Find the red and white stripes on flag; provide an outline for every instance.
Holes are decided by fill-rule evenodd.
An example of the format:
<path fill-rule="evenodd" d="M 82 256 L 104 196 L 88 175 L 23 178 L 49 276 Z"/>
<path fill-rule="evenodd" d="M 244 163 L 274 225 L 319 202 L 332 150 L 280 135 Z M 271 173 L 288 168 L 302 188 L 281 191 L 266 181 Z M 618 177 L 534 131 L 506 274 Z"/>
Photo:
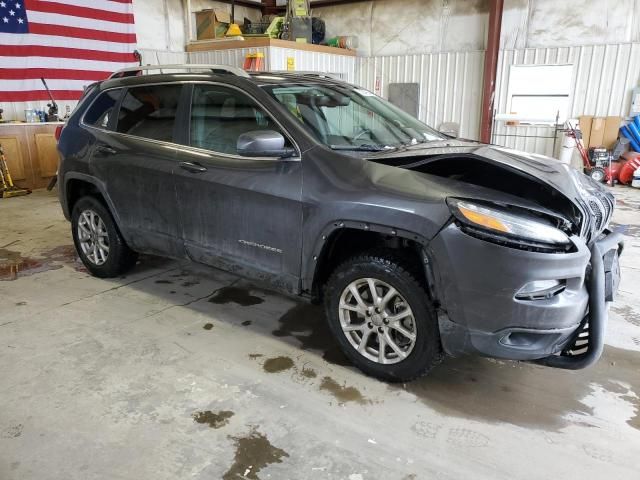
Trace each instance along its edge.
<path fill-rule="evenodd" d="M 0 102 L 18 102 L 44 100 L 49 98 L 40 79 L 44 77 L 56 100 L 78 100 L 87 84 L 107 78 L 112 72 L 121 68 L 138 65 L 133 53 L 136 48 L 136 39 L 132 0 L 0 0 Z"/>

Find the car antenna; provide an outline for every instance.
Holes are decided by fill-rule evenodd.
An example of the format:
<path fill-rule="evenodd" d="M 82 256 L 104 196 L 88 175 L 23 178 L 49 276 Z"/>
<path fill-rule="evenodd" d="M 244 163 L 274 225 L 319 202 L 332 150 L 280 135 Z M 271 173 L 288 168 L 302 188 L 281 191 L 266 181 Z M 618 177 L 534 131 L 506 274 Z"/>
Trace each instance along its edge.
<path fill-rule="evenodd" d="M 44 78 L 40 78 L 49 96 L 51 103 L 47 103 L 48 111 L 45 119 L 49 122 L 55 122 L 59 121 L 58 114 L 58 106 L 54 99 L 50 90 Z"/>

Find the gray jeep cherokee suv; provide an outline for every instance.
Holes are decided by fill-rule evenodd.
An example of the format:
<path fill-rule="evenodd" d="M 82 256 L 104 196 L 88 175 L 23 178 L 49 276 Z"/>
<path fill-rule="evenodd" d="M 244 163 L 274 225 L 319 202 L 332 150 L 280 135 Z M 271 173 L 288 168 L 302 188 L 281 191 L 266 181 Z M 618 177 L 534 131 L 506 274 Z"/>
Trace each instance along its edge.
<path fill-rule="evenodd" d="M 249 73 L 228 66 L 191 66 L 129 68 L 89 87 L 62 132 L 58 146 L 62 158 L 58 180 L 60 200 L 80 257 L 93 276 L 118 276 L 135 264 L 137 251 L 194 261 L 265 282 L 277 290 L 324 302 L 331 331 L 349 359 L 366 373 L 390 381 L 406 381 L 428 372 L 444 355 L 475 353 L 500 358 L 535 361 L 553 367 L 577 369 L 595 362 L 602 353 L 608 302 L 612 301 L 619 281 L 618 257 L 622 249 L 621 234 L 608 229 L 615 199 L 599 184 L 553 159 L 442 135 L 370 92 L 321 74 Z"/>

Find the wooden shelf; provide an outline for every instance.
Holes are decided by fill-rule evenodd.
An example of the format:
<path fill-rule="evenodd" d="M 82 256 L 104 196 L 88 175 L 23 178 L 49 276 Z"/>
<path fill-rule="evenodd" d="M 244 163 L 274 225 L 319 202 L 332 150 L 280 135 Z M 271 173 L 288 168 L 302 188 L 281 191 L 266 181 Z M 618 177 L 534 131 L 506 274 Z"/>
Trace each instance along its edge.
<path fill-rule="evenodd" d="M 196 52 L 222 50 L 247 48 L 276 47 L 315 52 L 354 57 L 356 56 L 356 52 L 352 50 L 326 46 L 275 39 L 264 37 L 245 37 L 245 40 L 205 40 L 193 41 L 188 44 L 186 48 L 187 52 Z"/>

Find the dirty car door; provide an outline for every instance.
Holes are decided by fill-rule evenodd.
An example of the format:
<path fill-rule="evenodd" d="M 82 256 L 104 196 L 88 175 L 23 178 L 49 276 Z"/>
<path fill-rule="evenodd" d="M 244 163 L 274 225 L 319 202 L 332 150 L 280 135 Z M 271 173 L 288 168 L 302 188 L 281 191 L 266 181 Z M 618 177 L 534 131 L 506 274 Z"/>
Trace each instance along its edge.
<path fill-rule="evenodd" d="M 178 153 L 178 166 L 175 177 L 184 244 L 188 253 L 194 260 L 265 281 L 285 291 L 297 291 L 299 283 L 302 215 L 301 194 L 302 185 L 301 164 L 298 158 L 283 159 L 273 158 L 249 158 L 238 155 L 236 148 L 238 137 L 243 133 L 258 130 L 275 130 L 287 135 L 256 101 L 243 92 L 228 86 L 208 84 L 194 84 L 190 113 L 190 128 L 185 140 L 189 146 Z"/>
<path fill-rule="evenodd" d="M 108 194 L 114 206 L 126 239 L 133 248 L 139 251 L 177 257 L 182 256 L 183 250 L 180 239 L 172 173 L 176 163 L 176 147 L 173 143 L 177 106 L 182 86 L 178 85 L 131 86 L 122 99 L 118 115 L 113 132 L 98 131 L 91 162 L 94 175 L 103 180 Z"/>

